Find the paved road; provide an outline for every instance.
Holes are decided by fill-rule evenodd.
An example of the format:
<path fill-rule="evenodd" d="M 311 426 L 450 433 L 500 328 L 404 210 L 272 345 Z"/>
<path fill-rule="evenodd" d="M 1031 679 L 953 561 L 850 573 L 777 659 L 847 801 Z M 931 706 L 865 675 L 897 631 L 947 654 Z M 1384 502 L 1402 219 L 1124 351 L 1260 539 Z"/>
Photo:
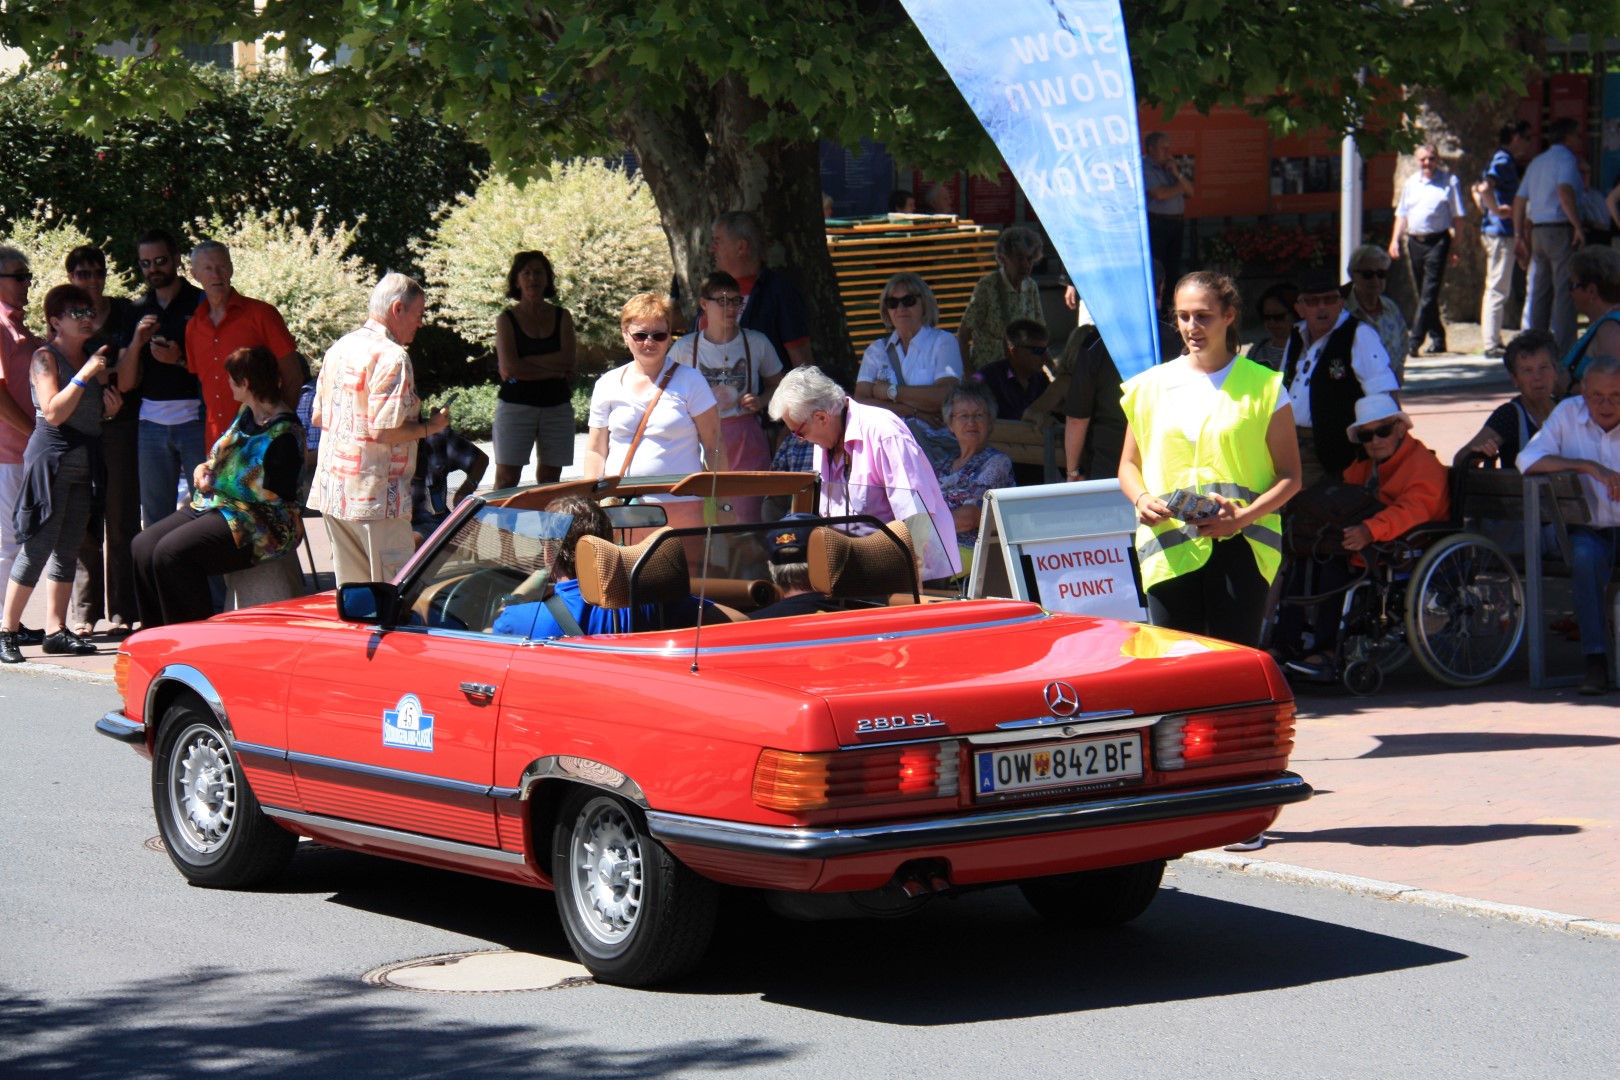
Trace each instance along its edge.
<path fill-rule="evenodd" d="M 89 727 L 114 700 L 106 685 L 24 675 L 0 681 L 0 715 L 10 720 L 5 784 L 0 786 L 0 906 L 8 913 L 0 950 L 0 1074 L 169 1078 L 228 1071 L 233 1077 L 305 1076 L 892 1077 L 955 1075 L 1162 1077 L 1170 1073 L 1218 1077 L 1611 1077 L 1619 1052 L 1620 943 L 1177 864 L 1153 909 L 1133 927 L 1087 938 L 1054 931 L 1005 890 L 936 905 L 911 920 L 793 924 L 738 905 L 703 976 L 677 989 L 643 993 L 598 986 L 501 995 L 436 995 L 367 987 L 359 976 L 379 964 L 459 950 L 505 948 L 566 957 L 553 906 L 545 894 L 323 849 L 302 852 L 277 887 L 252 894 L 191 889 L 145 841 L 154 835 L 145 762 Z"/>

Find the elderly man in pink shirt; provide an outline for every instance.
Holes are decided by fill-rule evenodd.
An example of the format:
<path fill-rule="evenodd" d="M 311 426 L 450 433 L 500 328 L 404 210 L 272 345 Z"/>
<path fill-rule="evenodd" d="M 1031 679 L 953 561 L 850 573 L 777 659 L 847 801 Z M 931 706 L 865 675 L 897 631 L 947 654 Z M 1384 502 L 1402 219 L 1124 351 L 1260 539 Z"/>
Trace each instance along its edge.
<path fill-rule="evenodd" d="M 774 393 L 769 406 L 771 418 L 782 420 L 790 432 L 814 444 L 814 461 L 822 482 L 823 512 L 828 516 L 868 514 L 883 522 L 900 521 L 907 525 L 921 561 L 924 581 L 952 578 L 961 572 L 954 523 L 933 470 L 905 423 L 891 411 L 855 402 L 844 389 L 813 365 L 790 370 Z"/>
<path fill-rule="evenodd" d="M 32 277 L 28 259 L 18 248 L 0 245 L 0 588 L 4 587 L 18 550 L 12 519 L 23 481 L 23 454 L 34 427 L 34 408 L 30 394 L 30 366 L 33 353 L 43 344 L 23 324 Z M 38 644 L 44 639 L 41 631 L 22 628 L 19 636 L 20 644 Z"/>

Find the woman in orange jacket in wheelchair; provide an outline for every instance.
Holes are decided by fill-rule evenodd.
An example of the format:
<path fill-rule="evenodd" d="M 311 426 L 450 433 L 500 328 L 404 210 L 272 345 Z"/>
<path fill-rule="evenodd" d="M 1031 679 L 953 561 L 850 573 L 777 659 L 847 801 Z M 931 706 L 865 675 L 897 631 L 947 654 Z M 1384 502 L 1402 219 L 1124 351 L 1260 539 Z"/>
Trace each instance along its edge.
<path fill-rule="evenodd" d="M 1351 441 L 1360 445 L 1365 453 L 1345 469 L 1344 483 L 1365 485 L 1385 508 L 1343 529 L 1343 549 L 1358 553 L 1373 544 L 1391 541 L 1428 522 L 1445 520 L 1449 514 L 1448 471 L 1431 450 L 1411 434 L 1412 422 L 1389 394 L 1367 394 L 1356 402 L 1356 421 L 1347 429 Z M 1334 657 L 1343 587 L 1353 578 L 1352 559 L 1359 565 L 1359 557 L 1338 557 L 1321 566 L 1314 592 L 1333 594 L 1317 605 L 1315 619 L 1315 653 L 1284 665 L 1290 672 L 1310 678 L 1329 680 L 1336 678 Z"/>

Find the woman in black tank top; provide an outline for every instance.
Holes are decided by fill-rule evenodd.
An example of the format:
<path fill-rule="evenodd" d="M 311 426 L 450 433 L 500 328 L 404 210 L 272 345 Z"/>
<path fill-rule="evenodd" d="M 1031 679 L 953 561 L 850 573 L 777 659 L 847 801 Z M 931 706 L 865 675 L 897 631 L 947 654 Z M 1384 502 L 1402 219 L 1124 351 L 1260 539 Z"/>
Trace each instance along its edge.
<path fill-rule="evenodd" d="M 496 352 L 500 381 L 496 419 L 496 488 L 516 486 L 533 447 L 548 443 L 542 427 L 572 426 L 571 382 L 576 360 L 574 331 L 569 313 L 552 302 L 557 294 L 551 265 L 543 253 L 531 250 L 517 253 L 508 276 L 508 296 L 517 302 L 497 318 Z M 539 483 L 556 482 L 563 466 L 572 462 L 571 454 L 555 462 L 543 451 L 535 473 Z"/>

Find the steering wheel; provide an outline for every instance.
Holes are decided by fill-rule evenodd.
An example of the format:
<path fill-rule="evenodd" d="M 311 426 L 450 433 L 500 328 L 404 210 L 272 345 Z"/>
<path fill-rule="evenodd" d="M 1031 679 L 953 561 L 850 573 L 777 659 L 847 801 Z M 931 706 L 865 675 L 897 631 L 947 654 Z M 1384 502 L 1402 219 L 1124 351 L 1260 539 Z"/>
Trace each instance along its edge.
<path fill-rule="evenodd" d="M 507 571 L 496 568 L 483 568 L 465 575 L 433 599 L 429 606 L 430 624 L 457 630 L 471 630 L 470 624 L 456 612 L 456 601 L 471 582 L 484 577 L 506 577 Z M 493 623 L 495 606 L 508 591 L 503 587 L 490 590 L 481 626 L 487 627 Z"/>

